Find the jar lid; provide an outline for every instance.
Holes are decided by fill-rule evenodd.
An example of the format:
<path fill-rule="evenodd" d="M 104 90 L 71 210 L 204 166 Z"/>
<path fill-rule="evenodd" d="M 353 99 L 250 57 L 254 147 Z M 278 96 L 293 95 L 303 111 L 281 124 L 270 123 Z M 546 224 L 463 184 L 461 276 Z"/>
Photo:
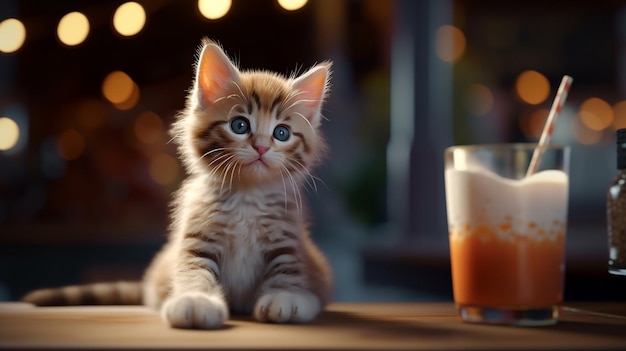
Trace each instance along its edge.
<path fill-rule="evenodd" d="M 617 130 L 617 139 L 616 137 L 617 145 L 617 163 L 618 169 L 622 170 L 626 169 L 626 128 Z"/>
<path fill-rule="evenodd" d="M 622 129 L 617 130 L 616 136 L 616 142 L 619 144 L 626 143 L 626 128 L 622 128 Z"/>

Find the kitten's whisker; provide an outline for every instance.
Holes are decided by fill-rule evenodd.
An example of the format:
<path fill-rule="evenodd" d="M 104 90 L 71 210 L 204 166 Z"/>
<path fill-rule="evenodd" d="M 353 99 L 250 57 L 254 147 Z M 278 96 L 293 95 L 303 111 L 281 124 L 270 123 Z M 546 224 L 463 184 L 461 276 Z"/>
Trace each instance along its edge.
<path fill-rule="evenodd" d="M 242 100 L 242 101 L 247 102 L 248 100 L 247 96 L 246 95 L 241 88 L 237 82 L 233 81 L 232 82 L 238 89 L 241 95 L 239 95 Z"/>
<path fill-rule="evenodd" d="M 298 197 L 298 195 L 296 191 L 296 187 L 294 183 L 294 180 L 292 176 L 287 168 L 285 168 L 286 173 L 288 177 L 288 179 L 292 189 L 292 193 L 294 198 L 294 200 L 296 207 L 297 212 L 300 213 Z"/>
<path fill-rule="evenodd" d="M 209 174 L 210 177 L 212 177 L 226 164 L 233 158 L 236 156 L 234 155 L 228 155 L 228 157 L 220 162 L 217 167 L 214 168 Z M 220 189 L 220 191 L 221 193 L 223 189 Z M 216 161 L 215 159 L 212 163 Z"/>
<path fill-rule="evenodd" d="M 318 134 L 317 133 L 316 129 L 315 129 L 307 118 L 302 114 L 298 112 L 293 113 L 297 116 L 301 117 L 307 124 L 310 127 L 314 134 Z"/>
<path fill-rule="evenodd" d="M 220 193 L 223 193 L 223 190 L 226 178 L 227 178 L 229 169 L 232 165 L 232 160 L 235 156 L 234 154 L 229 157 L 221 162 L 220 165 L 215 169 L 219 169 L 224 165 L 226 165 L 222 175 L 222 180 L 220 189 Z"/>
<path fill-rule="evenodd" d="M 220 101 L 228 98 L 227 96 L 223 96 L 219 98 L 218 98 L 213 101 L 213 103 L 218 103 Z"/>
<path fill-rule="evenodd" d="M 220 151 L 224 151 L 228 149 L 225 148 L 218 148 L 207 151 L 199 158 L 203 158 L 211 154 L 212 153 Z"/>
<path fill-rule="evenodd" d="M 214 152 L 223 151 L 228 150 L 225 148 L 218 148 L 208 151 L 195 160 L 193 165 L 194 165 L 203 160 L 205 157 Z M 219 158 L 225 155 L 220 155 L 222 156 L 218 156 L 218 158 Z M 212 162 L 208 165 L 210 166 L 212 163 Z"/>
<path fill-rule="evenodd" d="M 230 110 L 229 111 L 228 116 L 234 115 L 232 114 L 233 110 L 235 110 L 237 108 L 241 108 L 242 111 L 243 109 L 240 104 L 235 104 L 237 105 L 232 106 Z M 236 114 L 241 114 L 245 112 L 239 112 Z"/>
<path fill-rule="evenodd" d="M 304 171 L 307 176 L 310 177 L 314 185 L 314 189 L 317 193 L 318 189 L 316 184 L 316 180 L 323 184 L 326 188 L 327 189 L 329 189 L 328 185 L 320 178 L 316 176 L 313 175 L 302 163 L 296 160 L 290 158 L 290 162 L 294 162 L 295 163 L 301 167 L 302 171 Z M 308 179 L 307 182 L 308 184 Z"/>
<path fill-rule="evenodd" d="M 205 153 L 202 157 L 209 156 L 207 155 L 211 154 L 215 152 L 222 151 L 231 151 L 236 150 L 238 149 L 234 148 L 230 147 L 232 148 L 219 148 L 213 149 Z M 226 155 L 228 154 L 223 154 Z"/>
<path fill-rule="evenodd" d="M 306 92 L 302 91 L 296 91 L 292 90 L 288 95 L 287 101 L 288 100 L 303 94 Z"/>
<path fill-rule="evenodd" d="M 288 95 L 286 99 L 281 102 L 280 107 L 281 110 L 287 110 L 284 108 L 286 104 L 299 95 L 304 94 L 304 92 L 300 91 L 291 91 Z M 292 105 L 288 108 L 290 108 L 294 105 Z"/>
<path fill-rule="evenodd" d="M 281 177 L 282 183 L 283 183 L 283 187 L 285 199 L 285 211 L 289 210 L 288 209 L 288 204 L 287 191 L 284 177 L 282 169 L 279 169 Z"/>
<path fill-rule="evenodd" d="M 293 183 L 297 196 L 297 210 L 300 215 L 302 215 L 303 210 L 303 206 L 302 204 L 303 202 L 301 193 L 299 187 L 297 183 L 294 178 Z"/>
<path fill-rule="evenodd" d="M 316 191 L 317 191 L 317 186 L 316 188 L 315 183 L 313 180 L 313 184 L 310 179 L 309 181 L 308 174 L 304 172 L 306 172 L 309 172 L 304 168 L 303 167 L 304 173 L 303 171 L 298 168 L 296 164 L 289 162 L 289 166 L 293 168 L 294 171 L 298 173 L 298 174 L 307 184 L 310 188 Z M 295 160 L 291 160 L 289 161 L 294 161 Z"/>
<path fill-rule="evenodd" d="M 239 162 L 238 163 L 236 159 L 235 161 L 234 159 L 233 164 L 234 165 L 231 172 L 229 188 L 232 191 L 233 178 L 235 173 L 235 171 Z"/>
<path fill-rule="evenodd" d="M 220 193 L 223 193 L 224 185 L 227 178 L 230 167 L 232 164 L 229 160 L 226 165 L 224 172 L 222 174 L 222 179 L 220 189 Z M 228 189 L 229 191 L 230 193 L 230 189 Z"/>
<path fill-rule="evenodd" d="M 213 179 L 213 178 L 217 173 L 219 169 L 217 168 L 215 168 L 211 170 L 208 174 L 209 178 Z"/>
<path fill-rule="evenodd" d="M 290 180 L 291 185 L 294 192 L 294 196 L 296 203 L 297 212 L 302 215 L 302 197 L 298 187 L 298 185 L 296 181 L 289 170 L 289 169 L 284 166 L 283 166 Z"/>
<path fill-rule="evenodd" d="M 222 160 L 222 159 L 227 158 L 232 156 L 234 155 L 224 154 L 220 155 L 213 159 L 207 166 L 210 167 L 215 163 Z"/>
<path fill-rule="evenodd" d="M 224 96 L 223 96 L 215 100 L 213 103 L 216 103 L 224 99 L 230 99 L 234 98 L 239 97 L 239 99 L 243 100 L 239 94 L 230 94 L 232 95 Z"/>
<path fill-rule="evenodd" d="M 308 186 L 304 188 L 308 191 L 310 188 L 313 192 L 317 193 L 318 190 L 316 185 L 315 180 L 306 176 L 300 171 L 296 169 L 296 170 L 301 176 L 304 179 Z"/>
<path fill-rule="evenodd" d="M 286 111 L 296 106 L 297 105 L 302 103 L 306 101 L 307 100 L 296 100 L 287 107 L 283 109 Z"/>
<path fill-rule="evenodd" d="M 324 101 L 320 99 L 301 99 L 296 102 L 301 103 L 311 103 L 313 102 L 318 103 Z"/>
<path fill-rule="evenodd" d="M 325 190 L 330 190 L 330 189 L 326 183 L 325 183 L 323 179 L 312 174 L 310 174 L 310 176 L 314 182 L 319 182 L 327 189 Z"/>
<path fill-rule="evenodd" d="M 322 100 L 304 99 L 300 99 L 295 101 L 284 110 L 288 110 L 297 105 L 305 103 L 314 103 L 312 102 L 318 103 L 324 101 Z"/>

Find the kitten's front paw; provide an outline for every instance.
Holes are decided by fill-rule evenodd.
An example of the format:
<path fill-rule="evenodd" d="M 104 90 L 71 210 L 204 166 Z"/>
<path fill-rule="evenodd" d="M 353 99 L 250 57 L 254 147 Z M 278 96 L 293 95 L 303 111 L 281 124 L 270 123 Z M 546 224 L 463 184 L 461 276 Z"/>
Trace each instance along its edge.
<path fill-rule="evenodd" d="M 228 318 L 228 308 L 223 298 L 219 296 L 196 292 L 183 294 L 171 297 L 166 300 L 162 308 L 162 317 L 171 327 L 178 328 L 213 329 L 220 328 Z"/>
<path fill-rule="evenodd" d="M 285 323 L 304 323 L 312 321 L 321 310 L 321 304 L 318 298 L 310 292 L 300 292 L 278 291 L 268 293 L 260 297 L 256 304 L 254 311 L 254 315 L 257 320 L 266 322 Z"/>

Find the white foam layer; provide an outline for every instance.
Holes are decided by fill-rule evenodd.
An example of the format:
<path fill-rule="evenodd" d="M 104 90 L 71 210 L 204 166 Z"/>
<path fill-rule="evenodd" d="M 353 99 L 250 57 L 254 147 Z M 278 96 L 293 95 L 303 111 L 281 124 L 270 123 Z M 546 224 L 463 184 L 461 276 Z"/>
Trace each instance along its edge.
<path fill-rule="evenodd" d="M 529 226 L 540 228 L 544 231 L 550 230 L 557 224 L 563 226 L 566 221 L 568 194 L 568 177 L 565 172 L 556 170 L 543 171 L 521 180 L 506 179 L 486 170 L 467 169 L 461 171 L 448 169 L 445 173 L 448 221 L 450 232 L 457 231 L 469 225 L 474 226 L 479 225 L 488 226 L 499 234 L 505 235 L 504 231 L 508 232 L 512 231 L 518 234 L 527 234 Z"/>

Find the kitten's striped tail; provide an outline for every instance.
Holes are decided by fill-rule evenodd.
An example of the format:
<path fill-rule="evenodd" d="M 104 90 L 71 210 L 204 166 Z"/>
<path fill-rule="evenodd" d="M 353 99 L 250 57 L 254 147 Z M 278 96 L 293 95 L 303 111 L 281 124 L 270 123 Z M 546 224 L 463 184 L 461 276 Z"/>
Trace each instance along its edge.
<path fill-rule="evenodd" d="M 32 291 L 23 297 L 20 301 L 31 303 L 40 306 L 58 306 L 81 305 L 138 305 L 142 304 L 142 286 L 141 282 L 122 282 L 100 283 L 81 285 L 75 285 L 58 288 L 41 289 Z"/>

